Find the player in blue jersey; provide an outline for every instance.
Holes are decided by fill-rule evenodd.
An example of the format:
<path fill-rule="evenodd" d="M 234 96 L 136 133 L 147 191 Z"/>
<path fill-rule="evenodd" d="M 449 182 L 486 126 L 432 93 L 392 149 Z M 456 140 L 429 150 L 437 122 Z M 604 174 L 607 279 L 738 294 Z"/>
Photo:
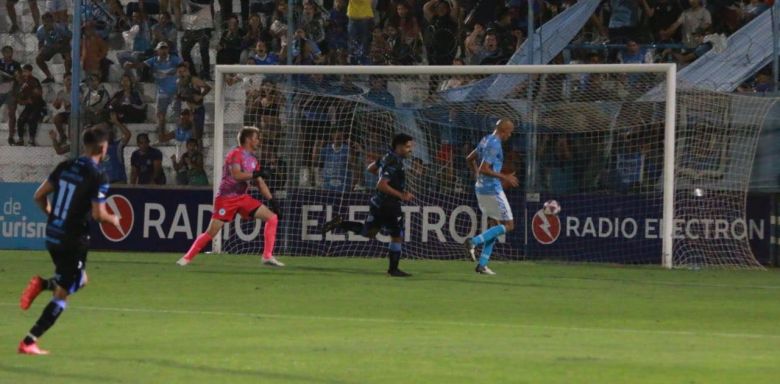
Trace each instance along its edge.
<path fill-rule="evenodd" d="M 391 241 L 389 245 L 389 262 L 388 275 L 394 277 L 407 277 L 411 275 L 399 269 L 403 237 L 403 215 L 401 207 L 401 201 L 408 202 L 414 199 L 413 195 L 405 190 L 406 184 L 406 179 L 403 161 L 411 156 L 414 142 L 412 137 L 406 134 L 396 134 L 393 139 L 391 145 L 392 149 L 379 160 L 369 165 L 368 171 L 380 177 L 378 182 L 376 191 L 370 199 L 369 204 L 370 208 L 369 215 L 365 222 L 343 221 L 338 215 L 323 226 L 322 231 L 323 235 L 337 228 L 357 233 L 372 239 L 382 229 L 386 230 L 391 236 Z"/>
<path fill-rule="evenodd" d="M 514 123 L 508 119 L 502 119 L 497 122 L 494 132 L 482 138 L 477 147 L 467 157 L 467 162 L 470 168 L 474 170 L 476 176 L 475 191 L 479 207 L 483 214 L 488 217 L 490 228 L 478 235 L 465 241 L 464 245 L 469 256 L 476 261 L 475 252 L 475 247 L 482 245 L 482 252 L 475 270 L 477 273 L 491 275 L 495 274 L 487 265 L 497 237 L 502 235 L 514 229 L 513 215 L 506 196 L 503 189 L 502 182 L 512 187 L 517 187 L 520 183 L 514 174 L 501 174 L 504 159 L 502 147 L 502 143 L 510 138 L 514 129 Z"/>
<path fill-rule="evenodd" d="M 21 309 L 27 310 L 35 298 L 44 290 L 54 291 L 52 300 L 47 304 L 38 320 L 18 346 L 18 352 L 22 354 L 40 355 L 49 353 L 40 349 L 37 344 L 37 339 L 51 327 L 67 306 L 68 296 L 87 284 L 86 262 L 89 239 L 88 216 L 99 222 L 107 222 L 119 228 L 119 219 L 115 215 L 108 212 L 105 204 L 108 191 L 108 179 L 99 166 L 100 161 L 106 154 L 108 143 L 108 134 L 100 128 L 85 131 L 83 137 L 84 153 L 82 157 L 61 162 L 36 191 L 34 195 L 35 202 L 48 216 L 46 231 L 46 247 L 55 266 L 55 276 L 49 279 L 44 279 L 37 275 L 32 278 L 23 292 L 20 301 Z M 47 198 L 52 195 L 52 202 Z"/>

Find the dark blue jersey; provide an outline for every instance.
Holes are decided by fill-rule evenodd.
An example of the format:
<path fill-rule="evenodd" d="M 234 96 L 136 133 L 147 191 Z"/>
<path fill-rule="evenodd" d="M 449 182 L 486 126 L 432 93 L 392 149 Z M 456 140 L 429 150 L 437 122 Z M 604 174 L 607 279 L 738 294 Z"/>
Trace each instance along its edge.
<path fill-rule="evenodd" d="M 392 151 L 386 154 L 376 163 L 380 180 L 388 180 L 391 187 L 401 192 L 405 191 L 405 186 L 406 182 L 403 158 L 399 156 Z M 391 204 L 400 206 L 400 201 L 397 197 L 386 194 L 377 190 L 372 197 L 370 201 L 373 206 L 380 207 Z"/>
<path fill-rule="evenodd" d="M 68 160 L 60 163 L 50 175 L 48 180 L 54 188 L 51 204 L 51 211 L 47 220 L 46 238 L 47 242 L 58 245 L 64 243 L 85 242 L 88 234 L 88 222 L 91 212 L 91 202 L 105 203 L 109 185 L 106 175 L 92 159 L 87 157 L 81 157 L 74 160 Z"/>

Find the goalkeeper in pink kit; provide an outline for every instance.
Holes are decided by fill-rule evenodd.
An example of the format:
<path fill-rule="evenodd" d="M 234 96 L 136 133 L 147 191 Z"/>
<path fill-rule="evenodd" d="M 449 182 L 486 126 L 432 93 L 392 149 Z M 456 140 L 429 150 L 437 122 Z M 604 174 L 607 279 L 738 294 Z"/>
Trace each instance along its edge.
<path fill-rule="evenodd" d="M 285 266 L 273 256 L 273 251 L 278 223 L 279 208 L 264 180 L 269 176 L 262 168 L 254 154 L 260 144 L 260 131 L 254 127 L 245 127 L 239 132 L 238 139 L 239 145 L 227 154 L 223 167 L 223 174 L 214 203 L 212 218 L 206 231 L 198 236 L 187 253 L 177 261 L 177 265 L 184 266 L 190 263 L 195 257 L 219 232 L 225 223 L 233 220 L 238 213 L 245 219 L 253 218 L 265 221 L 264 236 L 263 264 L 278 267 Z M 255 180 L 260 193 L 267 201 L 267 207 L 247 193 L 250 180 Z"/>

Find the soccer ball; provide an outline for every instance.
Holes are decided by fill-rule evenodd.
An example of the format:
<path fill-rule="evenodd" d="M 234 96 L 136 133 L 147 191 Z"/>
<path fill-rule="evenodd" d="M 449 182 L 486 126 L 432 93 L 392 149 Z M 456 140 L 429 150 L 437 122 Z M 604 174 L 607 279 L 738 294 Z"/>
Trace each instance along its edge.
<path fill-rule="evenodd" d="M 549 200 L 544 203 L 543 210 L 546 215 L 556 215 L 561 211 L 561 207 L 559 203 L 555 200 Z"/>

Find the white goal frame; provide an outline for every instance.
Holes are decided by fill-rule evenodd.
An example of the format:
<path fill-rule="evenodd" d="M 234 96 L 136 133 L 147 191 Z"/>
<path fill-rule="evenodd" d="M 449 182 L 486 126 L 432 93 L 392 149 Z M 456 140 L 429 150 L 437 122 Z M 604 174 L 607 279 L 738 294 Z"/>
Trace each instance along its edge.
<path fill-rule="evenodd" d="M 607 64 L 583 65 L 516 65 L 494 66 L 268 66 L 246 65 L 216 65 L 215 70 L 215 105 L 213 151 L 213 190 L 216 195 L 222 175 L 222 169 L 224 158 L 224 115 L 225 95 L 223 91 L 225 84 L 224 75 L 233 74 L 263 74 L 288 75 L 316 73 L 326 75 L 352 74 L 353 75 L 488 75 L 511 74 L 563 74 L 586 73 L 655 73 L 664 74 L 665 92 L 664 157 L 663 176 L 663 206 L 661 230 L 662 244 L 661 265 L 670 270 L 673 266 L 673 235 L 675 176 L 675 127 L 676 105 L 676 64 Z M 213 239 L 212 248 L 215 253 L 221 252 L 221 232 Z"/>

